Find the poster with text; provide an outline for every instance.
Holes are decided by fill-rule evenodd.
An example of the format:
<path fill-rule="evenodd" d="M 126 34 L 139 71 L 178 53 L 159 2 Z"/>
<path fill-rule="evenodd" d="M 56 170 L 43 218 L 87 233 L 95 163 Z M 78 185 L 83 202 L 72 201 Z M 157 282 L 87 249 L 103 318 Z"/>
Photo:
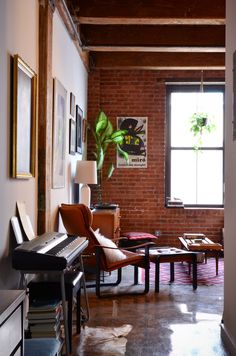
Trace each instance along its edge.
<path fill-rule="evenodd" d="M 127 130 L 123 142 L 120 147 L 123 150 L 129 154 L 129 160 L 128 164 L 122 156 L 117 152 L 117 168 L 147 168 L 147 117 L 117 117 L 117 123 L 118 129 L 123 130 Z"/>

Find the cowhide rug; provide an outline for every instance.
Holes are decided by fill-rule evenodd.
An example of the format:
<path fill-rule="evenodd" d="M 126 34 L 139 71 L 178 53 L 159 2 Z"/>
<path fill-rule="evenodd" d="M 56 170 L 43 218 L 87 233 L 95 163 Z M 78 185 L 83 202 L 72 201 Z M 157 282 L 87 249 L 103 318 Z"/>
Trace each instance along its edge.
<path fill-rule="evenodd" d="M 85 328 L 81 330 L 80 339 L 79 345 L 77 349 L 77 355 L 82 356 L 96 355 L 105 356 L 116 356 L 125 355 L 126 350 L 126 346 L 127 340 L 125 336 L 132 330 L 132 326 L 128 324 L 125 324 L 119 327 L 89 327 L 85 326 Z"/>

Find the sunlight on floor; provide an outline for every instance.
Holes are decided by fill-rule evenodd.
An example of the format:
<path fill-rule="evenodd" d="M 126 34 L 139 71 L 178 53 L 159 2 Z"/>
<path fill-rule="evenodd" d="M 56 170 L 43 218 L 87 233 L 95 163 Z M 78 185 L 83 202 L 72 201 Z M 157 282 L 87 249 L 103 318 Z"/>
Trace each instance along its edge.
<path fill-rule="evenodd" d="M 192 321 L 195 320 L 195 324 L 190 323 L 188 324 L 179 324 L 175 325 L 171 324 L 170 329 L 174 332 L 171 336 L 171 347 L 173 351 L 169 352 L 171 356 L 203 356 L 214 355 L 221 356 L 225 355 L 218 341 L 220 338 L 220 328 L 221 316 L 216 314 L 198 313 L 199 312 L 192 314 Z M 192 313 L 186 312 L 190 315 Z"/>

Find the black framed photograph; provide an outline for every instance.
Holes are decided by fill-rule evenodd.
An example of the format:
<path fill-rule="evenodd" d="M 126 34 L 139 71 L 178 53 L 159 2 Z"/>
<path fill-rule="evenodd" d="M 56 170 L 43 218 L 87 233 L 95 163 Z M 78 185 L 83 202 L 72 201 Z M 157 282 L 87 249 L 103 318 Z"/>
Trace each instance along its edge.
<path fill-rule="evenodd" d="M 70 96 L 70 114 L 73 118 L 75 114 L 75 96 L 71 91 Z"/>
<path fill-rule="evenodd" d="M 74 120 L 72 119 L 70 119 L 69 122 L 69 153 L 72 155 L 74 155 L 76 151 L 76 125 Z"/>
<path fill-rule="evenodd" d="M 35 176 L 35 159 L 36 151 L 35 153 L 36 141 L 36 115 L 37 77 L 35 72 L 16 54 L 13 59 L 13 112 L 12 135 L 12 151 L 11 174 L 13 178 L 20 178 L 26 179 Z"/>
<path fill-rule="evenodd" d="M 76 152 L 81 153 L 82 153 L 82 126 L 83 112 L 81 108 L 77 105 L 76 106 Z"/>

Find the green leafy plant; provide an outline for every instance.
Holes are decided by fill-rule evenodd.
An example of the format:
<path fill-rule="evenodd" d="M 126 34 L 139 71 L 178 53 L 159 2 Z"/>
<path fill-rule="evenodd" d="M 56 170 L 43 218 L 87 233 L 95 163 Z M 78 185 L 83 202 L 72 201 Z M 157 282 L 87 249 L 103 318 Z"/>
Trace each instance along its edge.
<path fill-rule="evenodd" d="M 215 130 L 215 124 L 211 122 L 209 118 L 207 113 L 200 112 L 196 112 L 191 116 L 190 121 L 190 126 L 191 124 L 190 130 L 196 138 L 197 139 L 196 143 L 194 147 L 197 151 L 202 145 L 202 135 L 205 133 L 211 133 L 214 128 Z"/>
<path fill-rule="evenodd" d="M 112 146 L 116 151 L 118 151 L 121 156 L 128 162 L 128 153 L 121 149 L 121 145 L 123 142 L 124 137 L 128 130 L 114 130 L 113 126 L 111 122 L 105 113 L 101 110 L 98 115 L 95 121 L 95 126 L 91 130 L 93 134 L 95 141 L 95 150 L 93 153 L 96 159 L 97 165 L 98 180 L 99 192 L 99 203 L 102 203 L 102 190 L 101 188 L 103 172 L 104 161 L 108 154 L 108 148 Z M 111 177 L 114 171 L 115 167 L 113 162 L 110 162 L 109 165 L 108 170 L 106 174 L 107 180 Z"/>

